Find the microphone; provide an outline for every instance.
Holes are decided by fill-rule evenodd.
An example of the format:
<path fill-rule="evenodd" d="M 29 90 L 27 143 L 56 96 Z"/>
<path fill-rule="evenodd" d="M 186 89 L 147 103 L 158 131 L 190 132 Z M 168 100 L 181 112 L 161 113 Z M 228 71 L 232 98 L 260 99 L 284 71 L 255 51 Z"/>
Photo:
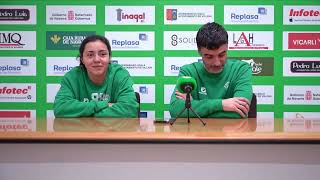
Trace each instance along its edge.
<path fill-rule="evenodd" d="M 177 81 L 177 88 L 179 92 L 184 93 L 191 93 L 195 88 L 196 90 L 196 81 L 193 77 L 187 76 L 180 76 Z"/>

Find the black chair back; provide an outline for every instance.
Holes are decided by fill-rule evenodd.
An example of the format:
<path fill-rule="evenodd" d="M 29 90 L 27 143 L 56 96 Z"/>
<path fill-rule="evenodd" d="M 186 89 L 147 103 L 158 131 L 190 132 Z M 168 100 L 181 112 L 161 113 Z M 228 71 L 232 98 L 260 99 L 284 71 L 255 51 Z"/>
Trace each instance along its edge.
<path fill-rule="evenodd" d="M 136 99 L 139 105 L 138 108 L 138 113 L 137 117 L 140 118 L 140 95 L 137 91 L 136 93 L 135 91 Z"/>
<path fill-rule="evenodd" d="M 256 118 L 257 116 L 257 106 L 256 108 L 257 104 L 257 99 L 255 94 L 253 93 L 252 99 L 251 101 L 250 108 L 248 114 L 248 118 Z"/>

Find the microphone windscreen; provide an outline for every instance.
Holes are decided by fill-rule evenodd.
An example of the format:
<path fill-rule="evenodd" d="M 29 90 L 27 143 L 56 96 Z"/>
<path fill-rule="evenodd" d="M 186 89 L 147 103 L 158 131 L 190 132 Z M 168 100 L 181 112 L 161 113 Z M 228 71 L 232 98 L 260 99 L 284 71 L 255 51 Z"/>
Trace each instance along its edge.
<path fill-rule="evenodd" d="M 190 94 L 195 88 L 196 90 L 196 81 L 193 77 L 187 76 L 180 76 L 177 81 L 177 88 L 179 92 L 183 93 L 187 93 L 186 91 L 186 87 L 191 88 L 190 90 Z"/>

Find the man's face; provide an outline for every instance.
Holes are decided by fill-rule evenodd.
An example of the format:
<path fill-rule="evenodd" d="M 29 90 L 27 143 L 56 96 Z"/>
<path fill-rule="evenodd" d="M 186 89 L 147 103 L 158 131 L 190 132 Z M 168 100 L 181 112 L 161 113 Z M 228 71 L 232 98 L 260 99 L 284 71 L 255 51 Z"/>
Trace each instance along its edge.
<path fill-rule="evenodd" d="M 203 47 L 199 50 L 199 53 L 202 57 L 203 62 L 206 70 L 207 70 L 207 72 L 215 74 L 220 73 L 223 69 L 226 62 L 227 57 L 227 53 L 228 45 L 226 44 L 222 45 L 217 49 L 211 50 Z"/>

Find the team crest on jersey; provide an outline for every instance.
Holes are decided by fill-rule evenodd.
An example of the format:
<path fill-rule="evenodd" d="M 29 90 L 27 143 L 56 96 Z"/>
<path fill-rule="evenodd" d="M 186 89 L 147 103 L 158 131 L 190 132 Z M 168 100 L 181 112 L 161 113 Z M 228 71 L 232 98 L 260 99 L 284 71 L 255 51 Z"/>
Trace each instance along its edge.
<path fill-rule="evenodd" d="M 207 95 L 206 88 L 205 87 L 201 87 L 199 93 L 200 94 Z"/>
<path fill-rule="evenodd" d="M 110 97 L 109 94 L 105 93 L 92 93 L 91 96 L 91 101 L 103 101 L 109 102 L 110 101 Z M 83 101 L 84 102 L 89 102 L 90 100 L 88 98 L 84 98 Z"/>
<path fill-rule="evenodd" d="M 229 81 L 225 83 L 224 88 L 227 90 L 229 86 L 230 82 Z"/>

